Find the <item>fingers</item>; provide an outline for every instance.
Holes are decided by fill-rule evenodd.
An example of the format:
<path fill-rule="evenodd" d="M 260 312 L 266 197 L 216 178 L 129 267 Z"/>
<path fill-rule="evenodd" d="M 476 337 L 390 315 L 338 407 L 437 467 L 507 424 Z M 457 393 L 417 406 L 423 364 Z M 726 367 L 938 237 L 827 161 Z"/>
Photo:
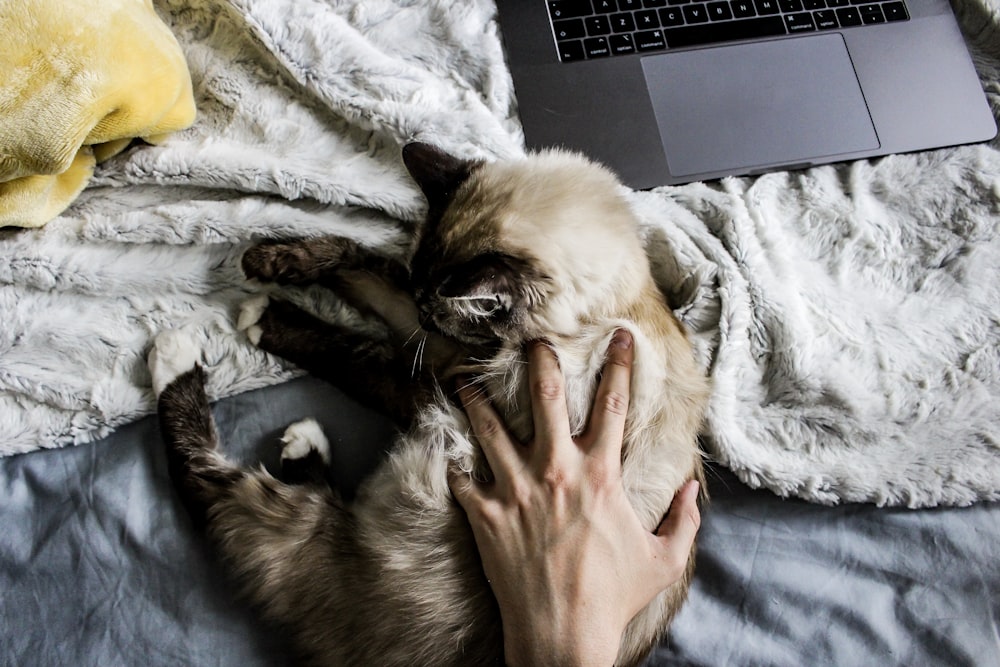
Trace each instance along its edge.
<path fill-rule="evenodd" d="M 449 466 L 448 473 L 448 481 L 449 487 L 453 495 L 463 509 L 468 513 L 470 512 L 480 497 L 480 492 L 471 476 Z"/>
<path fill-rule="evenodd" d="M 616 459 L 620 458 L 629 402 L 631 374 L 634 357 L 634 349 L 632 336 L 627 330 L 619 329 L 615 333 L 608 348 L 607 357 L 596 394 L 585 441 L 591 443 L 592 451 L 596 453 L 601 449 L 605 449 L 610 456 Z"/>
<path fill-rule="evenodd" d="M 470 423 L 495 478 L 498 482 L 505 483 L 522 465 L 521 455 L 517 450 L 517 445 L 510 437 L 484 391 L 476 388 L 474 384 L 462 379 L 459 384 L 458 394 Z"/>
<path fill-rule="evenodd" d="M 528 345 L 528 375 L 532 406 L 535 435 L 534 440 L 537 456 L 550 461 L 558 445 L 572 442 L 564 386 L 564 379 L 556 357 L 547 343 L 535 341 Z"/>
<path fill-rule="evenodd" d="M 700 487 L 699 482 L 691 479 L 677 492 L 666 517 L 657 529 L 656 535 L 665 551 L 662 556 L 670 572 L 665 573 L 674 580 L 679 579 L 685 568 L 701 523 L 700 513 L 697 504 L 697 499 Z"/>

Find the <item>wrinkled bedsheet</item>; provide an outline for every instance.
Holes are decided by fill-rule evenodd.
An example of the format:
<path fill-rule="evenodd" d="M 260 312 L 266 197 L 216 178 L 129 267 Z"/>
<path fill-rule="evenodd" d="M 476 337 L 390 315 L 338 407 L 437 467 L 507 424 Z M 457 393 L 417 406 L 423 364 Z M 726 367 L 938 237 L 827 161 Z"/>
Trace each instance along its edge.
<path fill-rule="evenodd" d="M 921 510 L 887 509 L 868 505 L 818 506 L 747 488 L 720 468 L 711 473 L 712 504 L 704 511 L 696 578 L 689 601 L 648 665 L 758 665 L 999 666 L 1000 659 L 1000 503 L 981 503 L 971 507 Z M 169 484 L 156 420 L 146 417 L 93 444 L 0 459 L 0 665 L 40 667 L 72 666 L 280 666 L 288 664 L 281 637 L 255 620 L 252 612 L 239 602 L 199 536 L 195 534 Z M 334 477 L 348 496 L 391 437 L 384 419 L 357 406 L 328 384 L 306 376 L 281 385 L 237 395 L 216 403 L 215 412 L 227 451 L 247 461 L 277 462 L 277 437 L 289 422 L 313 414 L 323 423 L 334 447 Z"/>

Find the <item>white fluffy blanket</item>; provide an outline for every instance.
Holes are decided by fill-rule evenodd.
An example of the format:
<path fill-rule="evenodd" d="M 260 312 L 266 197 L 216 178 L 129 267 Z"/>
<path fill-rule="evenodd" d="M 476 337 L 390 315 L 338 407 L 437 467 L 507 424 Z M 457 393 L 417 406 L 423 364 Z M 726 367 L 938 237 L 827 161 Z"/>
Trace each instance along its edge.
<path fill-rule="evenodd" d="M 252 239 L 337 232 L 395 249 L 422 211 L 422 200 L 399 162 L 399 146 L 412 138 L 429 141 L 466 156 L 499 157 L 522 152 L 516 108 L 490 0 L 161 0 L 156 7 L 178 38 L 189 62 L 200 118 L 161 147 L 138 146 L 100 167 L 91 185 L 65 214 L 41 230 L 0 230 L 0 454 L 87 442 L 155 409 L 144 359 L 153 336 L 164 327 L 186 327 L 206 341 L 216 397 L 286 380 L 296 371 L 252 349 L 233 327 L 235 309 L 250 292 L 238 269 L 238 257 Z M 685 303 L 678 312 L 689 326 L 716 387 L 707 423 L 706 450 L 752 485 L 820 502 L 858 501 L 906 505 L 963 504 L 1000 495 L 1000 152 L 996 143 L 824 168 L 629 194 L 648 231 L 649 249 L 664 285 Z M 993 108 L 1000 112 L 1000 0 L 957 0 L 961 19 Z"/>

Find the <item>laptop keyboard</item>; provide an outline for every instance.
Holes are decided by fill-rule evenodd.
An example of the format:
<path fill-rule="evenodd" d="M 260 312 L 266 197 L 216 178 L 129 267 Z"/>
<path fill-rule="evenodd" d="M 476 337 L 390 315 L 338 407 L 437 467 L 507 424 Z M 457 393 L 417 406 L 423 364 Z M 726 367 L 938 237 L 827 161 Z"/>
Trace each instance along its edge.
<path fill-rule="evenodd" d="M 691 0 L 546 0 L 560 59 L 564 62 L 659 51 L 667 49 L 762 37 L 803 33 L 908 20 L 908 12 L 902 0 L 875 2 L 871 0 L 714 0 L 706 2 Z"/>

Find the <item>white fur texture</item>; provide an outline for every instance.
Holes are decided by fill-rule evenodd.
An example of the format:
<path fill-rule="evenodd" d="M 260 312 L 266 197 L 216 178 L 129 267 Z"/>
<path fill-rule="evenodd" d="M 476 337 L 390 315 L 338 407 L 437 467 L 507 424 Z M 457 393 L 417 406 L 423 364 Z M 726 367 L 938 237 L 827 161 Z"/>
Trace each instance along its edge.
<path fill-rule="evenodd" d="M 517 155 L 522 141 L 491 0 L 403 2 L 386 0 L 229 2 L 225 8 L 192 0 L 163 0 L 156 7 L 180 40 L 194 78 L 199 117 L 194 126 L 160 146 L 137 147 L 101 166 L 91 185 L 66 214 L 42 229 L 0 235 L 0 455 L 85 442 L 154 410 L 153 393 L 144 361 L 154 336 L 164 328 L 181 327 L 196 337 L 213 369 L 209 390 L 217 397 L 288 379 L 291 368 L 249 346 L 233 325 L 239 306 L 250 293 L 237 264 L 248 241 L 337 232 L 401 253 L 410 223 L 421 217 L 424 202 L 398 161 L 400 144 L 418 138 L 470 158 Z M 706 440 L 711 453 L 751 484 L 820 502 L 860 501 L 921 506 L 1000 497 L 1000 171 L 998 143 L 872 161 L 630 194 L 663 285 L 684 301 L 680 311 L 715 382 Z M 1000 0 L 957 0 L 957 11 L 992 106 L 1000 111 Z"/>
<path fill-rule="evenodd" d="M 158 396 L 162 393 L 166 386 L 179 376 L 193 369 L 201 359 L 201 351 L 196 342 L 191 336 L 182 330 L 169 329 L 160 333 L 154 341 L 154 346 L 149 355 L 148 361 L 154 392 Z"/>
<path fill-rule="evenodd" d="M 330 463 L 330 445 L 320 425 L 315 419 L 309 418 L 294 423 L 287 427 L 281 439 L 283 446 L 281 454 L 281 459 L 298 459 L 306 457 L 313 450 L 317 451 L 326 465 Z"/>
<path fill-rule="evenodd" d="M 270 301 L 269 296 L 261 294 L 251 298 L 241 304 L 237 324 L 239 330 L 244 331 L 251 343 L 258 345 L 262 335 L 262 328 L 257 324 L 267 307 Z"/>

